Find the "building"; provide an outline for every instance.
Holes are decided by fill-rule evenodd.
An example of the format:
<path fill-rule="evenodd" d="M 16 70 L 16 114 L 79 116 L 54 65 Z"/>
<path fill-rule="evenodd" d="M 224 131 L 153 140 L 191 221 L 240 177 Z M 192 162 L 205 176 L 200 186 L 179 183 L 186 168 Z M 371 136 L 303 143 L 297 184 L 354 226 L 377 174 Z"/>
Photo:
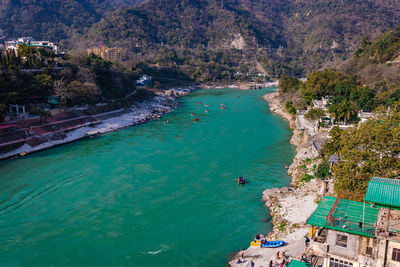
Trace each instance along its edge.
<path fill-rule="evenodd" d="M 136 86 L 137 88 L 152 87 L 152 77 L 146 75 L 142 75 L 139 80 L 136 81 Z"/>
<path fill-rule="evenodd" d="M 36 41 L 31 37 L 21 37 L 16 40 L 6 41 L 5 41 L 4 45 L 6 50 L 14 50 L 17 54 L 18 50 L 18 46 L 25 45 L 33 47 L 42 48 L 55 52 L 56 54 L 61 53 L 59 46 L 54 43 L 55 42 L 45 41 Z"/>
<path fill-rule="evenodd" d="M 311 264 L 303 262 L 296 260 L 292 260 L 288 266 L 289 267 L 311 267 Z"/>
<path fill-rule="evenodd" d="M 136 66 L 136 62 L 133 58 L 133 57 L 129 52 L 127 48 L 121 48 L 117 47 L 109 48 L 105 46 L 101 45 L 99 45 L 99 46 L 87 49 L 87 51 L 88 55 L 92 53 L 106 60 L 111 62 L 115 62 L 123 66 L 126 70 L 131 70 Z"/>
<path fill-rule="evenodd" d="M 366 122 L 368 120 L 374 116 L 374 114 L 370 112 L 363 112 L 362 110 L 360 111 L 359 111 L 357 115 L 359 119 L 360 119 L 359 124 L 362 123 Z"/>
<path fill-rule="evenodd" d="M 328 111 L 328 107 L 327 107 L 329 99 L 329 98 L 327 95 L 326 97 L 322 97 L 321 100 L 315 100 L 317 99 L 312 100 L 312 101 L 314 108 L 320 108 L 324 110 L 324 111 Z"/>
<path fill-rule="evenodd" d="M 338 198 L 326 196 L 319 204 L 317 208 L 306 222 L 311 226 L 310 234 L 312 238 L 309 246 L 308 253 L 315 255 L 323 267 L 395 267 L 400 266 L 400 180 L 395 179 L 377 178 L 373 178 L 369 181 L 367 192 L 363 200 L 359 202 L 340 198 L 340 194 Z"/>

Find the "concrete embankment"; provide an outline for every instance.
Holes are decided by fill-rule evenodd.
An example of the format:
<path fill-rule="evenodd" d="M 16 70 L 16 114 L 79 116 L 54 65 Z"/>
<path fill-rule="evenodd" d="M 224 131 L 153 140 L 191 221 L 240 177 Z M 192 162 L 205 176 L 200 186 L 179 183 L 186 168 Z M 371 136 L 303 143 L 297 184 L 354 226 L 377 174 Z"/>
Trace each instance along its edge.
<path fill-rule="evenodd" d="M 91 116 L 97 119 L 96 123 L 87 123 L 80 125 L 69 131 L 65 130 L 61 135 L 56 138 L 52 135 L 44 136 L 40 136 L 41 138 L 45 138 L 45 141 L 37 145 L 31 145 L 27 142 L 21 146 L 5 153 L 0 154 L 0 160 L 3 159 L 21 156 L 68 143 L 95 135 L 102 134 L 118 130 L 119 129 L 140 124 L 155 119 L 159 118 L 164 114 L 173 110 L 177 107 L 177 103 L 175 102 L 175 98 L 186 95 L 190 93 L 190 89 L 177 89 L 168 91 L 164 94 L 156 95 L 156 96 L 143 102 L 134 104 L 128 110 L 122 109 Z"/>

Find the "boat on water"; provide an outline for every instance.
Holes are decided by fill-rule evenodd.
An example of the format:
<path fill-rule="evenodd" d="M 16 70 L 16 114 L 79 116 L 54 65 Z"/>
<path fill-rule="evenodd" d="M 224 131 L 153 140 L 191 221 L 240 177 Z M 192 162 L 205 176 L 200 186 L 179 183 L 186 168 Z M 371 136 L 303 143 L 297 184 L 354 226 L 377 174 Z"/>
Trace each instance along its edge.
<path fill-rule="evenodd" d="M 246 184 L 246 181 L 244 177 L 240 176 L 239 178 L 238 176 L 237 183 L 238 184 Z"/>

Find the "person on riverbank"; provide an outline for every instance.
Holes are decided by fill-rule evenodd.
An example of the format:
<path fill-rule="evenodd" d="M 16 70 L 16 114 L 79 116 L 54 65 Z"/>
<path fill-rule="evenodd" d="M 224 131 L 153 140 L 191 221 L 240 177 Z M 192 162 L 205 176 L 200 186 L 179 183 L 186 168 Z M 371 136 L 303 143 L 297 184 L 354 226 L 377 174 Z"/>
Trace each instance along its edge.
<path fill-rule="evenodd" d="M 310 240 L 308 237 L 308 235 L 305 240 L 305 244 L 307 248 L 308 247 Z"/>
<path fill-rule="evenodd" d="M 272 267 L 273 265 L 273 260 L 270 260 L 269 265 L 269 267 Z"/>
<path fill-rule="evenodd" d="M 280 254 L 279 250 L 276 254 L 276 259 L 279 260 L 280 258 Z"/>
<path fill-rule="evenodd" d="M 255 265 L 255 264 L 251 259 L 250 265 L 251 263 L 251 267 L 254 267 Z"/>

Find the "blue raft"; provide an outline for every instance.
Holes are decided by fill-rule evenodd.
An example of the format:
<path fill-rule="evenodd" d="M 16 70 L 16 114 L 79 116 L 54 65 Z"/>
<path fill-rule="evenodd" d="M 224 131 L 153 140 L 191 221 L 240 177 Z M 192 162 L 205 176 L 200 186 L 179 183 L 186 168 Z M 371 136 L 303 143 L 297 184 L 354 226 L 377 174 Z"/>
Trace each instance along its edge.
<path fill-rule="evenodd" d="M 261 245 L 262 248 L 274 248 L 279 247 L 284 245 L 284 241 L 266 241 L 268 242 L 263 242 Z"/>

